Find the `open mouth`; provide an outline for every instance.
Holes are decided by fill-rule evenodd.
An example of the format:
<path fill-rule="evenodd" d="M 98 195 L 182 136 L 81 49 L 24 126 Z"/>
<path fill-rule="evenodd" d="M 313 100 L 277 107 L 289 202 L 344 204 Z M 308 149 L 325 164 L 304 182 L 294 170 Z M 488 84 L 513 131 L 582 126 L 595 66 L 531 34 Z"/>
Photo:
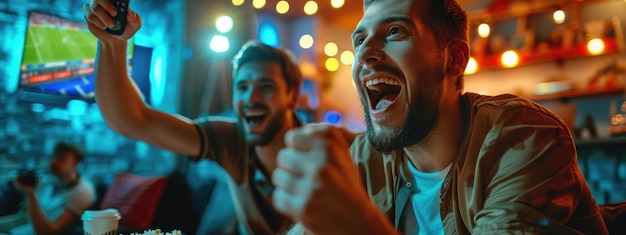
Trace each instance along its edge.
<path fill-rule="evenodd" d="M 244 114 L 245 119 L 248 125 L 252 127 L 263 122 L 266 118 L 267 116 L 266 112 L 262 111 L 258 111 L 252 110 L 254 111 L 246 111 Z"/>
<path fill-rule="evenodd" d="M 375 111 L 381 111 L 386 109 L 392 105 L 397 99 L 402 88 L 400 84 L 397 80 L 389 78 L 376 78 L 366 82 L 366 86 L 371 108 Z"/>

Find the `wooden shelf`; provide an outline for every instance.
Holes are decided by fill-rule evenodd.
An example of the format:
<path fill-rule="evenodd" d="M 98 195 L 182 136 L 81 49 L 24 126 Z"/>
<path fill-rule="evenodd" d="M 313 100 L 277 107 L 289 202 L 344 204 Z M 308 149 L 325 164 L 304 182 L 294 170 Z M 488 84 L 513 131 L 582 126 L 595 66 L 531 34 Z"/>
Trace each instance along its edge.
<path fill-rule="evenodd" d="M 519 58 L 519 64 L 515 67 L 520 67 L 525 65 L 549 62 L 569 59 L 596 56 L 591 54 L 587 49 L 587 43 L 576 45 L 569 48 L 555 47 L 551 48 L 547 51 L 517 51 Z M 505 69 L 507 68 L 501 64 L 501 53 L 483 56 L 476 56 L 474 57 L 478 65 L 478 72 L 491 69 Z M 610 54 L 618 52 L 622 49 L 615 38 L 603 38 L 605 46 L 604 52 L 598 55 Z"/>
<path fill-rule="evenodd" d="M 586 139 L 577 139 L 575 140 L 575 144 L 578 149 L 584 149 L 598 147 L 619 147 L 623 149 L 626 149 L 626 136 L 617 136 L 615 137 L 606 138 Z"/>
<path fill-rule="evenodd" d="M 595 96 L 611 95 L 624 94 L 624 88 L 616 88 L 600 90 L 591 91 L 587 90 L 572 90 L 546 95 L 530 96 L 526 96 L 526 98 L 536 101 L 558 100 L 561 99 L 580 98 L 597 97 Z"/>

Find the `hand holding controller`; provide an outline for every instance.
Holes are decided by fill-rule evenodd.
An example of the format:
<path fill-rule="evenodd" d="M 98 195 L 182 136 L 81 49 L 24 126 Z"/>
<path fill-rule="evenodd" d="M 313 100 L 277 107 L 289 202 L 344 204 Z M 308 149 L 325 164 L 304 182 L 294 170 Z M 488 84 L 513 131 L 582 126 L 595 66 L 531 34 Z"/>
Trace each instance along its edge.
<path fill-rule="evenodd" d="M 127 17 L 128 13 L 128 8 L 129 0 L 110 0 L 116 8 L 117 9 L 117 13 L 113 18 L 115 25 L 111 28 L 106 28 L 106 32 L 107 32 L 114 35 L 122 35 L 126 27 L 126 25 L 128 21 Z"/>
<path fill-rule="evenodd" d="M 38 177 L 36 171 L 31 169 L 25 168 L 23 168 L 18 171 L 18 175 L 17 178 L 21 184 L 33 187 L 37 185 L 38 181 Z"/>

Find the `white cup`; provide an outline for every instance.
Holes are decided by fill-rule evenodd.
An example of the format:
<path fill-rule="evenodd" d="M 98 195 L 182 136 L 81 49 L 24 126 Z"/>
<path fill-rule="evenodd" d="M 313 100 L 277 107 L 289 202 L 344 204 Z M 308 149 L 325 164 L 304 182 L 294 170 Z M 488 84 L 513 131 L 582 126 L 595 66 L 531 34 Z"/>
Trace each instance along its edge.
<path fill-rule="evenodd" d="M 83 221 L 83 225 L 84 235 L 118 235 L 117 231 L 118 229 L 118 222 L 121 218 L 121 216 L 117 210 L 118 209 L 105 209 L 103 210 L 87 210 L 82 214 L 81 219 Z"/>

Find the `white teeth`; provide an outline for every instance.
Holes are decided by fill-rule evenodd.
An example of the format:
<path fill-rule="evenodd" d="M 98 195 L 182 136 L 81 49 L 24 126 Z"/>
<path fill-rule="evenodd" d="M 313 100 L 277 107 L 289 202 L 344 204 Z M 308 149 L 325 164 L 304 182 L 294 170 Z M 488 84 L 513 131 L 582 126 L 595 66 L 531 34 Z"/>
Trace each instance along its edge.
<path fill-rule="evenodd" d="M 265 113 L 261 111 L 248 111 L 247 113 L 246 111 L 246 116 L 249 117 L 260 117 L 265 115 Z"/>
<path fill-rule="evenodd" d="M 397 80 L 389 78 L 375 78 L 377 79 L 373 79 L 366 82 L 366 86 L 368 89 L 377 91 L 379 90 L 377 86 L 374 86 L 382 83 L 390 85 L 400 85 L 400 84 Z"/>

